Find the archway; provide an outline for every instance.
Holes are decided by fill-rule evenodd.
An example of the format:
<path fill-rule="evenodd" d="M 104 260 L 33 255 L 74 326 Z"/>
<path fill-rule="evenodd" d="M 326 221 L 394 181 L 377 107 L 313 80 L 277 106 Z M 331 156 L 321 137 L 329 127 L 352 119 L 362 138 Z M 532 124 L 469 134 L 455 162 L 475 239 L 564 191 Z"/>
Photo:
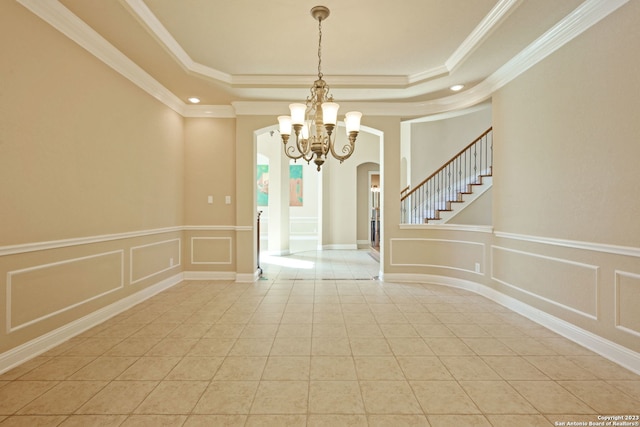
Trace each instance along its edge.
<path fill-rule="evenodd" d="M 275 126 L 269 126 L 255 131 L 257 172 L 255 185 L 256 197 L 259 189 L 264 192 L 266 187 L 266 197 L 256 203 L 258 211 L 262 209 L 261 250 L 272 255 L 285 255 L 296 252 L 321 249 L 357 249 L 361 243 L 369 242 L 368 233 L 363 236 L 357 233 L 359 218 L 356 213 L 360 210 L 367 214 L 369 200 L 363 206 L 358 208 L 358 192 L 357 177 L 358 165 L 372 163 L 379 172 L 382 133 L 369 128 L 361 130 L 354 155 L 341 164 L 332 158 L 328 159 L 321 172 L 317 172 L 314 165 L 308 165 L 304 162 L 290 162 L 282 153 L 282 142 Z M 288 197 L 295 193 L 292 186 L 299 190 L 297 203 L 291 203 Z M 368 182 L 361 186 L 368 198 L 369 187 Z M 338 134 L 344 133 L 343 123 L 339 123 Z"/>

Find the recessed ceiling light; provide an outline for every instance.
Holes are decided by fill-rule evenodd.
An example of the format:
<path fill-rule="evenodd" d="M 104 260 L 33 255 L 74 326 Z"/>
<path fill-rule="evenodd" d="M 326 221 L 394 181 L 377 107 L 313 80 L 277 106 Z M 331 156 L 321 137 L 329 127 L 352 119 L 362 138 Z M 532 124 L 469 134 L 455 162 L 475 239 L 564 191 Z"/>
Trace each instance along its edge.
<path fill-rule="evenodd" d="M 459 91 L 464 88 L 464 85 L 462 84 L 457 84 L 450 87 L 450 90 L 455 91 Z"/>
<path fill-rule="evenodd" d="M 200 102 L 200 99 L 196 97 L 192 97 L 188 98 L 188 100 L 190 103 L 196 104 Z"/>

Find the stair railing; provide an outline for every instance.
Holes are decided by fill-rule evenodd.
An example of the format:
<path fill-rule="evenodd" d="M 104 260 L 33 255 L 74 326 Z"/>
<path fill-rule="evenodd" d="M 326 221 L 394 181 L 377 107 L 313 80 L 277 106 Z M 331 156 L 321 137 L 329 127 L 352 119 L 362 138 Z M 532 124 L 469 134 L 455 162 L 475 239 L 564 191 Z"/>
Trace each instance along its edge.
<path fill-rule="evenodd" d="M 492 128 L 490 128 L 481 135 L 413 189 L 401 195 L 401 217 L 404 224 L 421 224 L 440 219 L 439 212 L 451 210 L 451 203 L 462 202 L 462 195 L 472 193 L 471 186 L 481 184 L 483 176 L 492 176 L 493 146 Z"/>

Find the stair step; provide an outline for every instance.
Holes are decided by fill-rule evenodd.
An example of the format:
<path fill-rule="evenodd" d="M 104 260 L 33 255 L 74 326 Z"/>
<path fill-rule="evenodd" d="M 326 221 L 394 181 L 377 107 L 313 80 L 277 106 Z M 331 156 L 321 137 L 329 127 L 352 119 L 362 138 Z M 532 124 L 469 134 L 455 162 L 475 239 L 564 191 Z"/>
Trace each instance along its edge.
<path fill-rule="evenodd" d="M 492 129 L 491 127 L 470 144 L 423 181 L 415 188 L 408 192 L 409 186 L 400 192 L 402 201 L 402 214 L 408 222 L 419 223 L 438 222 L 443 223 L 447 222 L 465 208 L 459 203 L 471 203 L 492 186 L 493 167 L 492 163 L 493 151 Z M 478 148 L 480 152 L 480 157 L 476 158 Z M 462 155 L 469 156 L 469 163 L 467 166 L 467 158 Z"/>
<path fill-rule="evenodd" d="M 432 208 L 431 211 L 425 209 L 424 224 L 431 223 L 446 223 L 462 209 L 452 209 L 452 203 L 466 203 L 474 200 L 485 192 L 489 188 L 492 186 L 491 175 L 484 175 L 487 179 L 485 181 L 479 180 L 481 182 L 475 183 L 467 184 L 470 189 L 474 186 L 479 187 L 479 191 L 461 191 L 457 193 L 458 198 L 454 200 L 447 200 L 442 203 L 442 209 Z M 466 197 L 464 196 L 470 196 L 470 199 Z M 440 215 L 441 213 L 445 215 Z"/>

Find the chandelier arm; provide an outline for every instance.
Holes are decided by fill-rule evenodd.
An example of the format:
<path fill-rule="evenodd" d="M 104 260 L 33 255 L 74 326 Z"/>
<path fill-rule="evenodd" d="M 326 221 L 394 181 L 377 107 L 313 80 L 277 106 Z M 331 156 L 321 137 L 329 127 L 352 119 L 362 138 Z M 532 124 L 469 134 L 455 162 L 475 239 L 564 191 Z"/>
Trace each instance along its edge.
<path fill-rule="evenodd" d="M 321 155 L 316 152 L 313 147 L 312 142 L 314 141 L 308 141 L 307 151 L 304 158 L 306 160 L 309 165 L 312 160 L 314 160 L 314 162 L 317 162 L 317 159 L 321 158 Z M 316 160 L 313 159 L 315 158 Z"/>
<path fill-rule="evenodd" d="M 355 149 L 355 144 L 358 132 L 353 131 L 348 134 L 349 144 L 342 147 L 342 152 L 346 154 L 342 155 L 336 154 L 335 147 L 335 138 L 329 141 L 329 148 L 331 153 L 333 157 L 340 161 L 341 163 L 352 155 Z"/>
<path fill-rule="evenodd" d="M 331 134 L 329 134 L 324 138 L 326 138 L 326 142 L 327 143 L 323 142 L 322 147 L 322 153 L 325 158 L 326 158 L 327 154 L 331 151 L 333 146 L 333 141 L 336 141 L 335 140 L 335 135 L 333 136 L 333 140 L 332 142 L 332 138 Z"/>
<path fill-rule="evenodd" d="M 298 133 L 296 136 L 296 146 L 298 150 L 301 154 L 298 158 L 302 158 L 304 160 L 308 163 L 313 159 L 313 152 L 308 158 L 307 155 L 309 154 L 310 150 L 310 144 L 308 140 L 304 140 L 299 138 Z"/>
<path fill-rule="evenodd" d="M 322 71 L 322 22 L 328 17 L 330 12 L 326 6 L 317 6 L 311 9 L 311 14 L 318 22 L 318 45 L 317 49 L 318 63 L 318 78 L 310 89 L 310 93 L 306 100 L 306 111 L 303 111 L 303 104 L 290 104 L 291 117 L 287 116 L 278 117 L 280 124 L 284 146 L 285 156 L 295 160 L 301 158 L 308 162 L 314 161 L 319 172 L 329 155 L 342 162 L 352 156 L 355 149 L 355 144 L 362 114 L 358 112 L 348 112 L 345 118 L 345 123 L 348 130 L 348 142 L 340 148 L 340 155 L 335 151 L 336 136 L 334 132 L 337 124 L 337 111 L 339 106 L 335 104 L 328 84 L 324 81 Z M 289 144 L 289 136 L 293 136 L 291 132 L 292 126 L 295 131 L 296 141 Z"/>
<path fill-rule="evenodd" d="M 308 158 L 303 156 L 303 159 L 308 163 L 306 164 L 310 164 L 310 163 L 313 159 L 313 152 Z"/>
<path fill-rule="evenodd" d="M 298 159 L 303 158 L 303 156 L 302 154 L 297 156 L 290 154 L 295 152 L 295 148 L 292 146 L 285 146 L 284 154 L 289 158 L 294 160 L 294 161 Z"/>
<path fill-rule="evenodd" d="M 289 138 L 290 140 L 289 135 L 284 135 L 283 133 L 282 137 L 283 147 L 284 154 L 289 158 L 294 160 L 295 161 L 298 159 L 302 158 L 303 156 L 302 154 L 298 156 L 294 155 L 295 151 L 295 147 L 291 145 L 288 144 Z"/>

